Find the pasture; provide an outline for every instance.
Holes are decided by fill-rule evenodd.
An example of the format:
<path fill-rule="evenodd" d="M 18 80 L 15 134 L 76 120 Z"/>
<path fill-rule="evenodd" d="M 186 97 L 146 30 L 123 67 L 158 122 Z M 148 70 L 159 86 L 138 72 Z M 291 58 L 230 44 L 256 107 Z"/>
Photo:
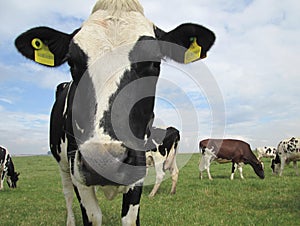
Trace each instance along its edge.
<path fill-rule="evenodd" d="M 270 167 L 270 159 L 264 159 L 265 168 L 265 180 L 259 179 L 248 164 L 242 168 L 246 180 L 241 180 L 237 171 L 233 181 L 229 180 L 231 169 L 231 164 L 223 164 L 211 163 L 211 174 L 215 180 L 209 182 L 205 171 L 203 181 L 199 180 L 198 163 L 200 154 L 194 154 L 187 163 L 180 171 L 176 196 L 169 195 L 171 184 L 170 178 L 163 182 L 157 194 L 153 199 L 148 197 L 153 185 L 144 187 L 141 203 L 141 224 L 146 226 L 199 225 L 300 225 L 300 177 L 297 177 L 291 164 L 285 168 L 282 178 L 272 175 Z M 5 183 L 4 190 L 0 192 L 0 226 L 6 226 L 58 225 L 65 226 L 66 214 L 65 203 L 62 191 L 61 180 L 58 171 L 58 166 L 52 156 L 31 156 L 29 157 L 14 157 L 13 160 L 17 171 L 21 173 L 17 189 L 10 191 Z M 99 189 L 97 193 L 103 216 L 103 225 L 115 226 L 120 224 L 121 194 L 113 201 L 106 200 Z M 77 200 L 74 198 L 74 209 L 77 225 L 82 225 L 80 209 Z M 183 159 L 187 159 L 187 155 L 178 155 L 178 163 Z"/>

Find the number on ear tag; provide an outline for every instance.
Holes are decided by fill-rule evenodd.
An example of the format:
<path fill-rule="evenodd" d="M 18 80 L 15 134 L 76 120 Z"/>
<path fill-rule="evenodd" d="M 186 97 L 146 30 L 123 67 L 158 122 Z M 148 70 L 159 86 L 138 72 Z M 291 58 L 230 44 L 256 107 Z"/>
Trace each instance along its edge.
<path fill-rule="evenodd" d="M 197 60 L 200 59 L 201 53 L 201 48 L 202 50 L 201 46 L 198 45 L 196 41 L 196 37 L 195 39 L 194 37 L 193 42 L 189 48 L 185 53 L 184 59 L 184 63 L 187 64 Z"/>
<path fill-rule="evenodd" d="M 33 39 L 31 43 L 34 49 L 34 60 L 38 63 L 49 66 L 54 66 L 54 54 L 49 50 L 48 46 L 43 43 L 40 39 L 36 38 L 34 39 Z"/>

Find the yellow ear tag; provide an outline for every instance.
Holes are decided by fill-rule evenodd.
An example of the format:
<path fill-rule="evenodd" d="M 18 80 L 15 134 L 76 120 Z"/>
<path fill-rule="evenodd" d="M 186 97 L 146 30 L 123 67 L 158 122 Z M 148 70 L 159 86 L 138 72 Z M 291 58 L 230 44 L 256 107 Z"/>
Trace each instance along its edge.
<path fill-rule="evenodd" d="M 184 59 L 184 63 L 187 64 L 197 60 L 200 59 L 201 53 L 201 48 L 202 50 L 201 46 L 198 45 L 196 41 L 196 38 L 193 38 L 193 42 L 189 48 L 185 53 Z"/>
<path fill-rule="evenodd" d="M 34 49 L 34 60 L 38 63 L 45 65 L 52 66 L 54 66 L 54 55 L 49 49 L 47 45 L 44 45 L 44 44 L 40 39 L 36 38 L 34 39 L 33 39 L 31 43 Z"/>

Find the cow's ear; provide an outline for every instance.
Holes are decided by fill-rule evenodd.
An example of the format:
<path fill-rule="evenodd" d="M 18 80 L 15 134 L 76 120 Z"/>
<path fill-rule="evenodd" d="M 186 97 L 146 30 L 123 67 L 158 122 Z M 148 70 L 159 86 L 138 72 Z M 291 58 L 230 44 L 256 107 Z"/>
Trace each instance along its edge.
<path fill-rule="evenodd" d="M 38 27 L 29 30 L 21 34 L 15 41 L 15 45 L 19 52 L 26 57 L 40 64 L 52 67 L 58 66 L 62 64 L 67 60 L 66 56 L 68 52 L 70 42 L 74 34 L 68 34 L 46 27 Z"/>
<path fill-rule="evenodd" d="M 161 50 L 163 55 L 181 63 L 189 63 L 206 57 L 207 53 L 214 43 L 216 38 L 214 33 L 206 27 L 200 25 L 188 23 L 187 24 L 183 24 L 177 27 L 173 30 L 169 32 L 165 32 L 158 28 L 155 29 L 157 39 L 161 40 Z"/>

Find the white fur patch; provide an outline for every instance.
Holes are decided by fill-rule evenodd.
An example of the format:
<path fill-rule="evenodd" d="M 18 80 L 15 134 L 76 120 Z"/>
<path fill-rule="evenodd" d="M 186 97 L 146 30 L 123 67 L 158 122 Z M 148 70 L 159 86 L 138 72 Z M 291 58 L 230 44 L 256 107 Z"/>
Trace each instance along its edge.
<path fill-rule="evenodd" d="M 122 225 L 130 226 L 135 225 L 138 212 L 139 208 L 139 205 L 130 205 L 129 210 L 126 216 L 122 218 Z"/>

